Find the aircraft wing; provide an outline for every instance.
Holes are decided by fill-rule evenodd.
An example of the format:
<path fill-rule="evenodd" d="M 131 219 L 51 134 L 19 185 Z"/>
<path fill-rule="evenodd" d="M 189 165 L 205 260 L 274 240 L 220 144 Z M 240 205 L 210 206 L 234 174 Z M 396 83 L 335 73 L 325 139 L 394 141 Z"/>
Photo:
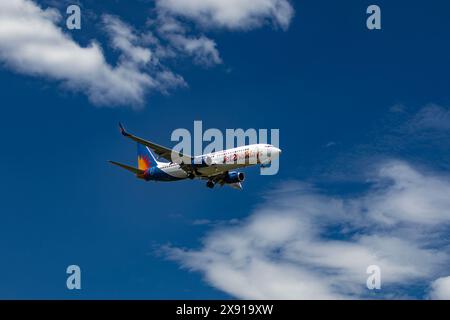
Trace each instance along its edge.
<path fill-rule="evenodd" d="M 158 156 L 164 158 L 170 162 L 174 162 L 172 158 L 172 154 L 173 150 L 157 144 L 133 135 L 127 132 L 121 123 L 119 123 L 120 130 L 122 135 L 130 139 L 148 147 L 154 151 Z M 176 153 L 181 162 L 181 166 L 190 166 L 192 159 L 191 155 L 185 155 L 180 153 Z"/>

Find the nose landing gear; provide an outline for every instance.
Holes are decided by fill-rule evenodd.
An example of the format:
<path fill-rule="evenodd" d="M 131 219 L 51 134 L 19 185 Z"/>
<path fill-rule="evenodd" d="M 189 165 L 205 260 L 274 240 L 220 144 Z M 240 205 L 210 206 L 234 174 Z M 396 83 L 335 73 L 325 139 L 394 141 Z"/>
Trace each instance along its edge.
<path fill-rule="evenodd" d="M 213 181 L 209 180 L 208 181 L 206 184 L 207 187 L 211 189 L 214 188 L 215 185 Z"/>

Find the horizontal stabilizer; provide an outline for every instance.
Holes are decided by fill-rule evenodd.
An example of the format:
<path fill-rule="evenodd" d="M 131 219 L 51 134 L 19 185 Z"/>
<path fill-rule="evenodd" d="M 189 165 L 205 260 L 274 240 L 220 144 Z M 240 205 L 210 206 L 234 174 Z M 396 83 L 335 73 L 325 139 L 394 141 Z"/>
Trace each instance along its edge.
<path fill-rule="evenodd" d="M 145 171 L 134 167 L 130 166 L 117 162 L 109 160 L 107 161 L 113 164 L 129 171 L 137 175 L 141 175 L 145 173 Z"/>

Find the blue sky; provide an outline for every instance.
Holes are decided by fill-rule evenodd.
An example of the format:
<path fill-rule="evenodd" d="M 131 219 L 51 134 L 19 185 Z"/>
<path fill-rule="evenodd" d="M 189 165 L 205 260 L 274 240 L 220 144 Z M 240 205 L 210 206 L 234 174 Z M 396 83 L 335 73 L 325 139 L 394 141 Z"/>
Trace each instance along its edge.
<path fill-rule="evenodd" d="M 65 30 L 65 2 L 56 4 L 63 18 L 52 23 L 83 49 L 95 39 L 108 65 L 114 66 L 128 60 L 127 70 L 136 75 L 148 75 L 156 84 L 148 86 L 144 80 L 108 82 L 111 76 L 96 75 L 111 92 L 90 79 L 84 64 L 75 61 L 57 69 L 43 63 L 46 52 L 19 61 L 11 56 L 11 48 L 22 50 L 24 45 L 11 38 L 0 38 L 0 70 L 2 123 L 0 130 L 2 150 L 0 195 L 1 298 L 89 298 L 159 299 L 272 298 L 411 297 L 415 298 L 444 297 L 450 286 L 448 278 L 450 203 L 445 196 L 450 189 L 449 164 L 450 98 L 448 94 L 450 67 L 448 3 L 437 0 L 433 4 L 411 1 L 376 1 L 382 11 L 382 30 L 370 31 L 365 26 L 369 1 L 353 1 L 342 4 L 331 1 L 272 1 L 290 6 L 293 16 L 281 11 L 281 18 L 263 9 L 256 17 L 257 24 L 242 20 L 205 18 L 199 13 L 181 17 L 174 8 L 157 9 L 152 1 L 82 1 L 82 30 Z M 175 128 L 193 129 L 193 120 L 202 120 L 204 128 L 279 128 L 282 156 L 278 175 L 261 177 L 257 168 L 248 169 L 243 192 L 227 188 L 211 191 L 201 181 L 185 181 L 167 184 L 142 182 L 106 163 L 110 159 L 133 164 L 136 160 L 135 146 L 118 134 L 117 123 L 121 120 L 131 132 L 171 147 L 170 135 Z M 105 13 L 109 24 L 124 21 L 136 36 L 135 45 L 156 55 L 157 50 L 173 50 L 151 66 L 110 42 L 118 37 L 105 22 Z M 185 29 L 179 34 L 203 40 L 201 48 L 189 52 L 169 35 L 157 32 L 174 19 Z M 385 284 L 379 293 L 365 290 L 365 264 L 381 264 Z M 66 290 L 66 266 L 77 263 L 82 269 L 82 291 Z M 161 39 L 160 47 L 143 38 L 150 33 Z M 45 8 L 55 6 L 53 1 L 27 1 Z M 212 13 L 222 13 L 226 6 L 211 7 Z M 126 91 L 127 83 L 143 91 Z M 170 81 L 158 76 L 171 73 Z M 308 236 L 305 225 L 316 232 Z M 21 5 L 26 0 L 10 0 Z M 326 251 L 327 244 L 336 250 Z M 267 286 L 256 285 L 267 280 Z M 255 240 L 263 245 L 254 247 Z"/>

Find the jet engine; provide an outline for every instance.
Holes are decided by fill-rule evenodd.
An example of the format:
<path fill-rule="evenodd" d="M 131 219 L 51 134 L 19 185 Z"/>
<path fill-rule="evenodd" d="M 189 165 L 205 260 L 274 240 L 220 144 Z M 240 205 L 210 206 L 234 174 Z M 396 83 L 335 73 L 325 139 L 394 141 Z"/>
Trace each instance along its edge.
<path fill-rule="evenodd" d="M 225 182 L 229 184 L 238 183 L 244 181 L 245 176 L 243 172 L 231 171 L 229 171 L 226 175 L 224 179 Z"/>

